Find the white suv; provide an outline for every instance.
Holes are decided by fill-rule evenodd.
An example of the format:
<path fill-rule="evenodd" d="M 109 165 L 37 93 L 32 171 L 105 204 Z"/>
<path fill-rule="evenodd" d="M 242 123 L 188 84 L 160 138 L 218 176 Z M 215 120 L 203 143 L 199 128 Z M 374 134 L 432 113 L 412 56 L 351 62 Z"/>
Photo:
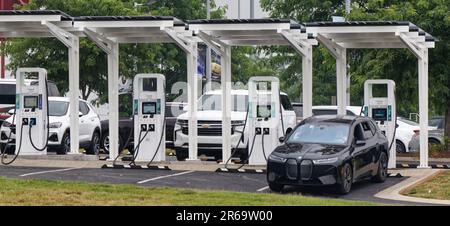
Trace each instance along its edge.
<path fill-rule="evenodd" d="M 221 99 L 221 90 L 215 90 L 206 93 L 199 98 L 199 106 L 197 115 L 198 121 L 198 155 L 214 156 L 216 160 L 222 159 L 222 122 Z M 232 130 L 231 138 L 232 148 L 235 149 L 237 144 L 243 133 L 243 138 L 238 147 L 234 157 L 238 157 L 244 161 L 247 159 L 248 151 L 248 127 L 243 131 L 247 111 L 248 99 L 248 90 L 231 90 L 231 101 L 232 108 L 231 117 Z M 174 145 L 176 152 L 177 160 L 182 161 L 188 157 L 188 144 L 189 140 L 188 129 L 188 114 L 185 113 L 178 116 L 174 129 Z M 281 93 L 282 116 L 283 119 L 285 132 L 288 133 L 296 126 L 296 115 L 289 99 L 285 93 Z M 283 132 L 280 127 L 279 135 L 283 137 Z"/>
<path fill-rule="evenodd" d="M 55 150 L 57 154 L 65 154 L 70 152 L 70 119 L 69 114 L 70 110 L 69 103 L 69 98 L 61 97 L 49 97 L 49 116 L 50 126 L 48 146 L 49 151 Z M 85 148 L 87 154 L 97 155 L 99 151 L 99 145 L 101 129 L 99 116 L 94 111 L 92 106 L 84 100 L 79 100 L 79 137 L 80 147 Z M 0 142 L 0 147 L 3 149 L 8 141 L 11 129 L 12 127 L 11 139 L 9 143 L 8 151 L 10 154 L 15 142 L 15 125 L 11 125 L 13 116 L 11 116 L 3 122 L 0 132 L 1 133 Z"/>

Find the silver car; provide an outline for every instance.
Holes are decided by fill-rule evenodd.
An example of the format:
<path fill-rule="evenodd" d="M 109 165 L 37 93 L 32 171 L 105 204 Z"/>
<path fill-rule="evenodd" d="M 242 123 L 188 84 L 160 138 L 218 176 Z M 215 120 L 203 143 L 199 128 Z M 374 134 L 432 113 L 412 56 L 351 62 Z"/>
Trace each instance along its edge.
<path fill-rule="evenodd" d="M 444 142 L 444 126 L 445 124 L 444 117 L 435 117 L 429 120 L 429 127 L 431 127 L 434 129 L 429 130 L 428 141 L 430 145 L 437 144 L 443 144 Z M 420 134 L 415 134 L 409 144 L 409 148 L 410 152 L 418 151 L 420 147 Z"/>

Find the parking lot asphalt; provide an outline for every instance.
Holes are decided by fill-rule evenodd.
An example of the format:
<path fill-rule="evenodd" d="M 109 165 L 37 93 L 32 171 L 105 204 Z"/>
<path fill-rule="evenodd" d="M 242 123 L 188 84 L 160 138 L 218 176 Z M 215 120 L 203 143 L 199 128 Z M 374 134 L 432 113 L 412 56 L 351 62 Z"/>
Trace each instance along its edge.
<path fill-rule="evenodd" d="M 0 166 L 0 176 L 10 178 L 35 179 L 39 179 L 82 182 L 116 184 L 132 184 L 140 186 L 157 187 L 164 187 L 187 188 L 209 190 L 219 190 L 243 192 L 256 193 L 270 193 L 264 174 L 232 173 L 223 173 L 192 171 L 158 170 L 132 169 L 111 169 L 89 168 L 61 168 L 6 166 Z M 400 182 L 406 178 L 400 177 L 389 177 L 385 183 L 360 182 L 355 184 L 350 193 L 346 195 L 336 195 L 328 188 L 308 187 L 304 188 L 294 187 L 287 187 L 283 193 L 286 195 L 298 195 L 366 201 L 383 203 L 388 204 L 413 205 L 424 205 L 419 203 L 412 203 L 382 199 L 374 197 L 375 194 L 383 190 Z"/>

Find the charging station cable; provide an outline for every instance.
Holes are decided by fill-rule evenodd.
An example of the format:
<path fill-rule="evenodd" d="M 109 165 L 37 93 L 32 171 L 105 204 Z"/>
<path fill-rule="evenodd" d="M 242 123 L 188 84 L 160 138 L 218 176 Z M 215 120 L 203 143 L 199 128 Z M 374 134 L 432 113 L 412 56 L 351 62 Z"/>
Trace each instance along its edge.
<path fill-rule="evenodd" d="M 390 146 L 389 147 L 388 152 L 390 151 L 395 141 L 396 144 L 395 135 L 396 137 L 397 123 L 397 118 L 398 120 L 397 114 L 397 110 L 395 107 L 395 117 L 396 115 L 395 120 L 394 131 L 393 136 L 391 140 Z M 396 92 L 394 88 L 394 99 L 396 103 Z M 397 151 L 396 149 L 395 151 Z"/>
<path fill-rule="evenodd" d="M 154 154 L 151 160 L 147 165 L 148 166 L 150 166 L 153 162 L 156 156 L 159 151 L 159 149 L 163 141 L 165 130 L 166 123 L 166 119 L 164 118 L 163 126 L 162 127 L 160 139 L 158 145 Z"/>
<path fill-rule="evenodd" d="M 249 103 L 248 103 L 246 111 L 246 117 L 245 115 L 244 125 L 243 129 L 241 133 L 240 139 L 239 139 L 237 144 L 233 150 L 230 156 L 227 160 L 224 167 L 228 169 L 228 164 L 231 159 L 235 153 L 236 153 L 241 142 L 244 138 L 245 131 L 248 119 L 249 113 Z"/>
<path fill-rule="evenodd" d="M 262 149 L 263 155 L 266 161 L 268 160 L 266 155 L 265 148 L 265 146 L 264 137 L 265 133 L 263 128 L 262 137 Z"/>
<path fill-rule="evenodd" d="M 8 162 L 5 161 L 5 157 L 7 156 L 3 151 L 1 158 L 1 163 L 4 165 L 8 165 L 12 164 L 16 160 L 20 153 L 22 145 L 23 130 L 24 125 L 22 123 L 21 130 L 21 134 L 19 142 L 19 149 L 18 147 L 17 152 L 12 160 Z M 11 137 L 11 132 L 10 135 Z"/>
<path fill-rule="evenodd" d="M 247 159 L 248 161 L 251 156 L 253 152 L 254 146 L 254 145 L 256 138 L 257 134 L 255 132 L 252 143 L 251 148 L 249 151 L 249 156 L 248 154 Z M 240 169 L 245 166 L 245 160 L 244 162 L 236 169 Z"/>
<path fill-rule="evenodd" d="M 29 124 L 29 131 L 28 136 L 29 134 L 29 140 L 33 148 L 37 151 L 41 152 L 47 149 L 49 141 L 50 133 L 49 129 L 50 130 L 49 114 L 49 110 L 48 91 L 48 83 L 47 79 L 45 79 L 46 93 L 47 101 L 46 99 L 47 117 L 47 136 L 45 144 L 43 148 L 39 148 L 34 144 L 31 134 L 32 136 L 31 131 L 33 126 L 30 119 Z"/>
<path fill-rule="evenodd" d="M 139 142 L 134 151 L 133 157 L 132 160 L 129 164 L 130 165 L 136 165 L 135 162 L 136 159 L 139 153 L 140 147 L 140 146 L 145 139 L 149 132 L 148 127 L 147 130 L 146 130 L 144 135 L 141 140 L 139 137 Z M 141 129 L 139 136 L 140 138 L 141 136 L 144 131 L 142 130 Z"/>

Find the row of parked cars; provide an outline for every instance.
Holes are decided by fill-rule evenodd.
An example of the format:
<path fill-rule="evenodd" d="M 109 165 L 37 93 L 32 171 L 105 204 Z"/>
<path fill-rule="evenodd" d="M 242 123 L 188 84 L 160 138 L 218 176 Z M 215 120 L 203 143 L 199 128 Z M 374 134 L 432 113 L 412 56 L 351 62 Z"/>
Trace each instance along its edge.
<path fill-rule="evenodd" d="M 198 119 L 198 138 L 199 154 L 212 157 L 217 160 L 222 158 L 221 153 L 221 92 L 216 90 L 205 93 L 199 100 Z M 70 149 L 70 143 L 69 102 L 68 98 L 60 97 L 59 91 L 53 82 L 49 82 L 49 96 L 50 132 L 49 149 L 55 151 L 59 154 L 66 154 Z M 101 122 L 92 105 L 84 100 L 80 100 L 80 146 L 86 149 L 87 154 L 97 154 L 102 150 L 109 153 L 109 127 L 107 119 Z M 168 102 L 166 106 L 166 140 L 167 146 L 175 149 L 178 160 L 182 161 L 188 157 L 188 119 L 185 103 Z M 15 126 L 11 117 L 14 112 L 15 96 L 15 79 L 10 79 L 0 80 L 0 122 L 2 126 L 0 130 L 0 146 L 3 150 L 9 137 L 10 132 L 12 132 L 10 144 L 14 143 Z M 133 152 L 134 143 L 133 138 L 132 93 L 120 94 L 119 149 L 127 149 Z M 395 139 L 397 151 L 402 153 L 418 151 L 420 127 L 416 122 L 400 117 L 396 120 L 398 125 Z M 232 144 L 237 144 L 243 132 L 245 138 L 248 131 L 243 131 L 246 114 L 246 108 L 248 101 L 248 90 L 232 90 L 232 132 L 231 136 Z M 302 119 L 302 103 L 291 103 L 286 93 L 281 93 L 281 103 L 285 132 L 289 133 Z M 443 131 L 444 121 L 442 116 L 430 120 L 429 143 L 436 144 L 443 142 Z M 313 106 L 313 115 L 337 115 L 337 106 Z M 247 158 L 248 143 L 245 141 L 240 143 L 239 147 L 232 147 L 237 150 L 236 156 L 243 160 Z M 358 116 L 361 112 L 361 107 L 355 106 L 347 106 L 347 116 Z M 10 145 L 9 151 L 13 150 L 13 145 Z"/>

